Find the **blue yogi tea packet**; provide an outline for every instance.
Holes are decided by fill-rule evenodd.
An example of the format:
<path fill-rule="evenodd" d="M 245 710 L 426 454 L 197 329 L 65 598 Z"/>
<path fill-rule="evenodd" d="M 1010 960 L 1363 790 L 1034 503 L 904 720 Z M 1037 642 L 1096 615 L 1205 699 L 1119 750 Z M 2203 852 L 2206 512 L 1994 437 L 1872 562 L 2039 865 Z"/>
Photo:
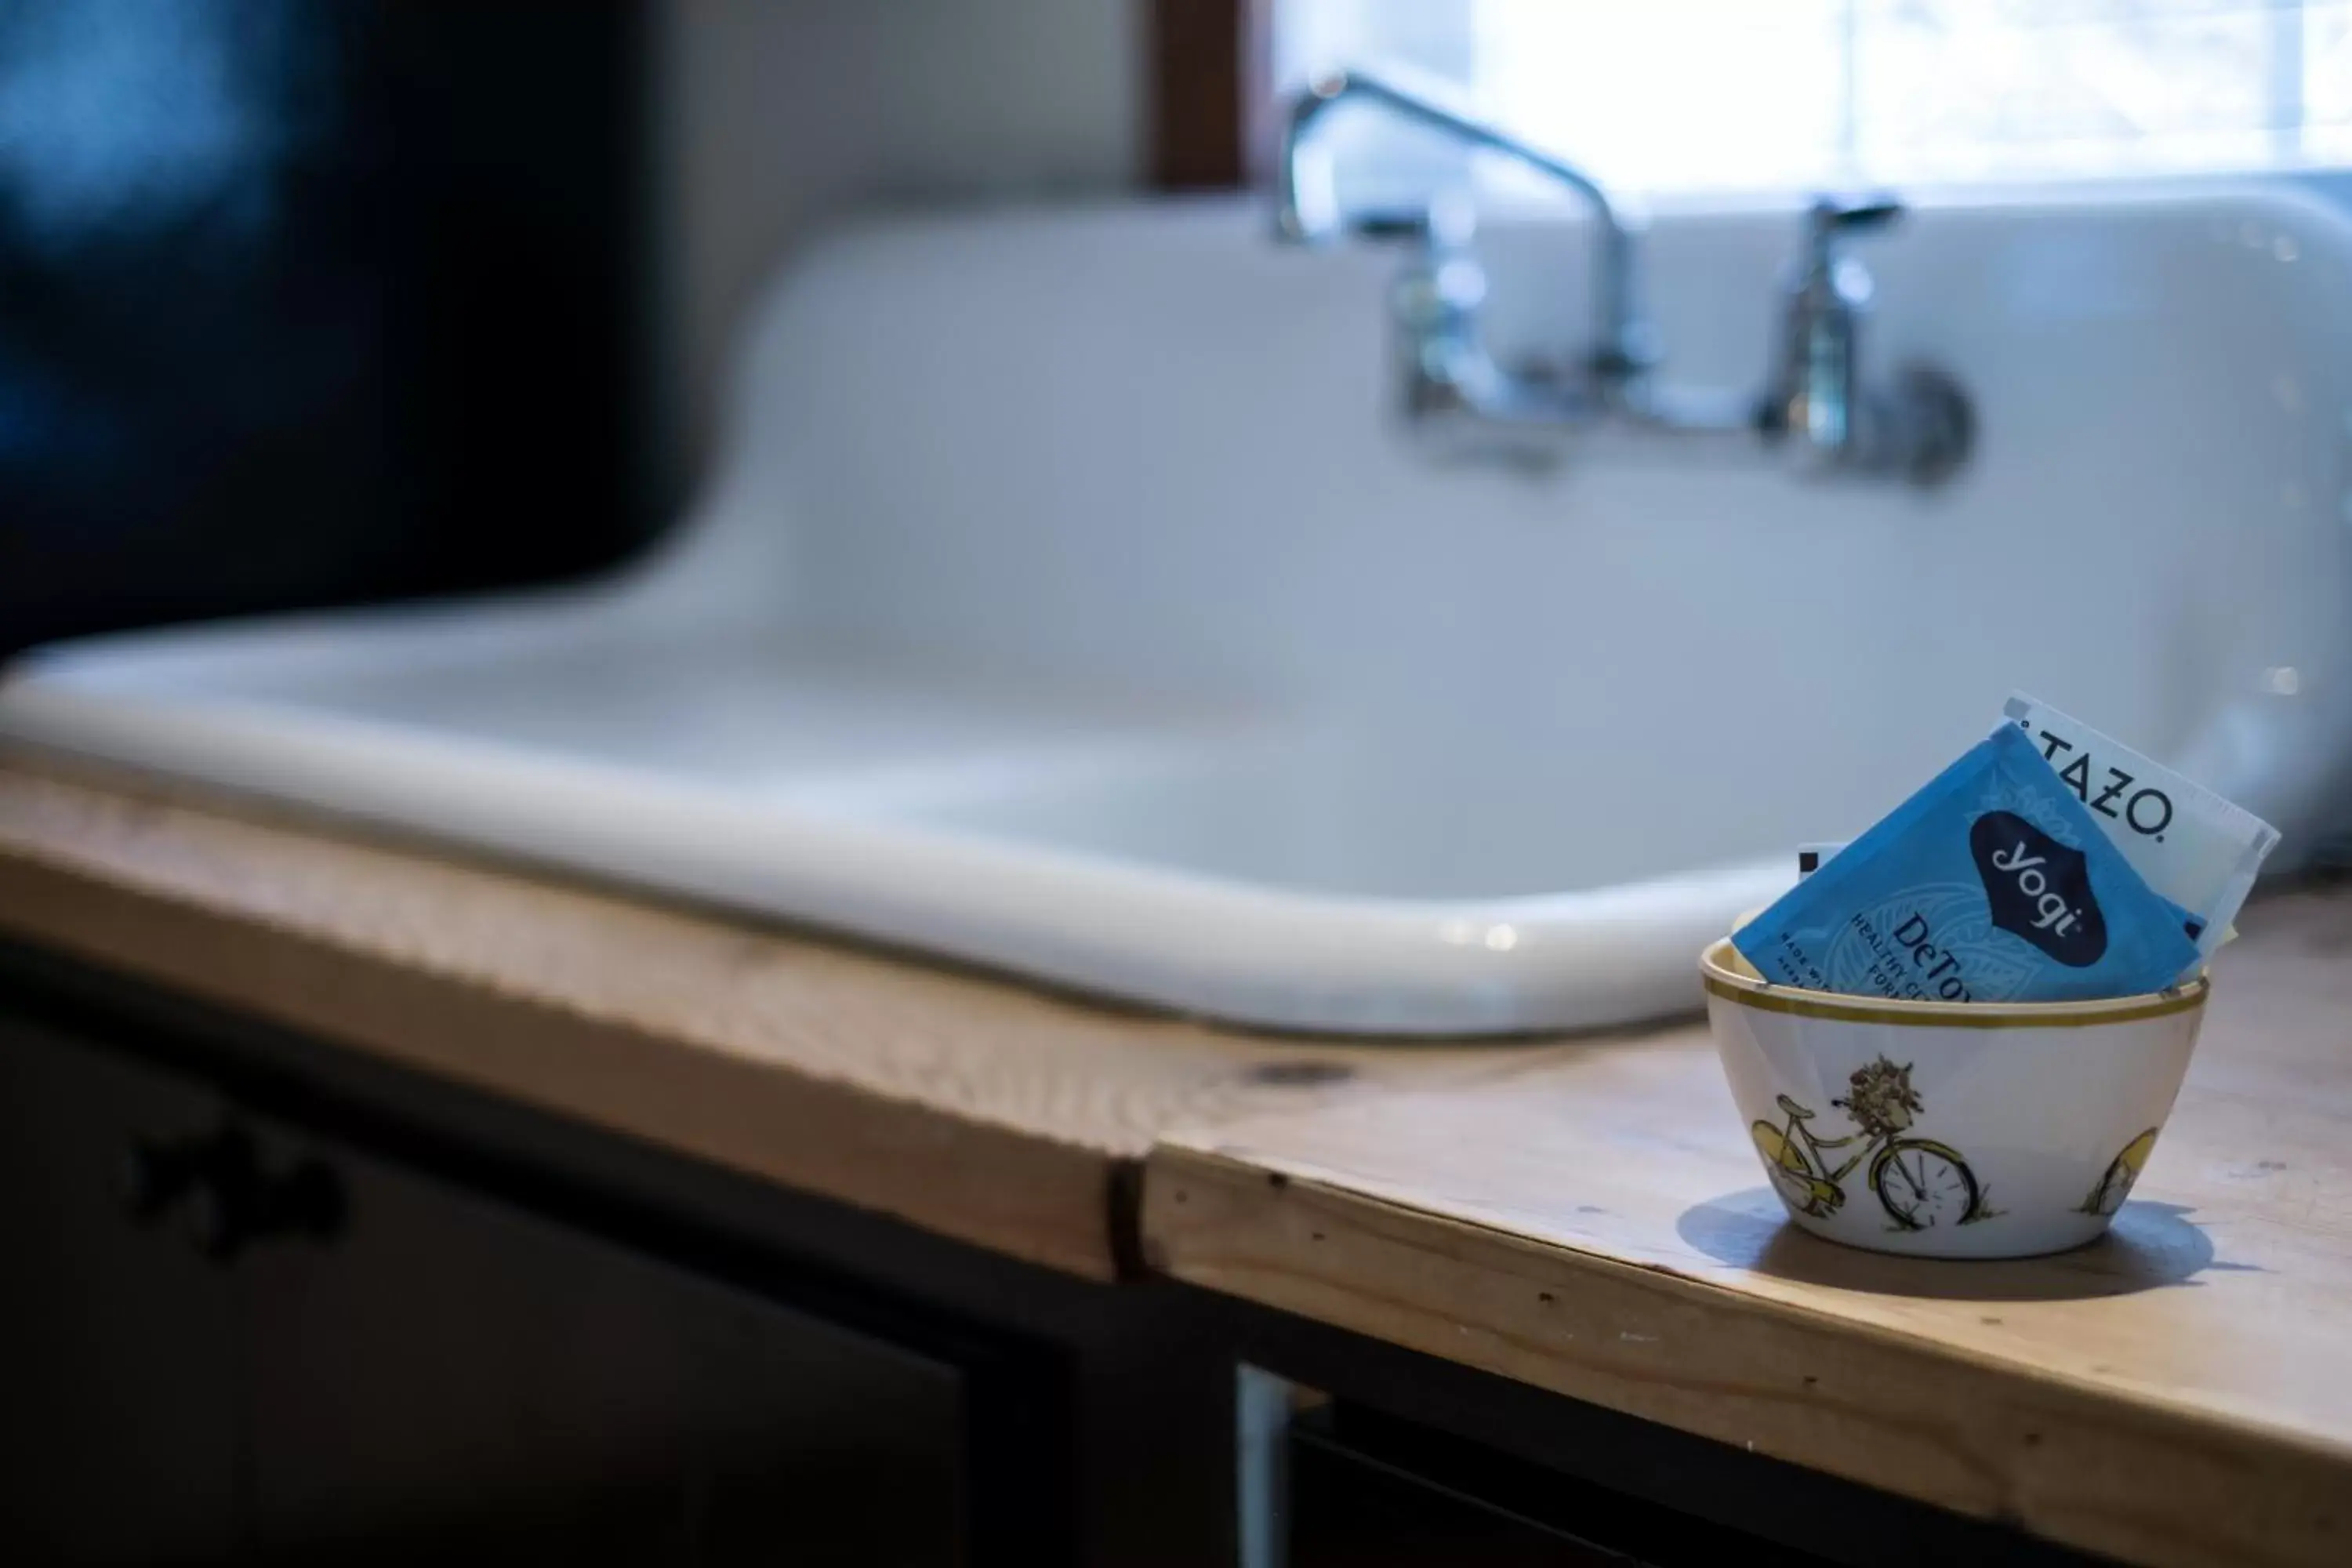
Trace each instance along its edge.
<path fill-rule="evenodd" d="M 2151 890 L 2022 729 L 2006 722 L 1860 837 L 1828 858 L 1787 894 L 1732 936 L 1736 946 L 1768 981 L 1811 989 L 1894 999 L 1985 1002 L 2100 999 L 2164 989 L 2198 963 L 2204 921 Z"/>

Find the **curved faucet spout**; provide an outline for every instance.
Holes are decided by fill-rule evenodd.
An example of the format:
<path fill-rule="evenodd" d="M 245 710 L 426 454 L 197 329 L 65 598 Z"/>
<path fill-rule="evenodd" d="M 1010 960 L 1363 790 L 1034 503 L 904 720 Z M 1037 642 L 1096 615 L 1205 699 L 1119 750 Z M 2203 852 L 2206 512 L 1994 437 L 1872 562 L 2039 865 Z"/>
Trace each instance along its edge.
<path fill-rule="evenodd" d="M 1592 371 L 1611 389 L 1643 373 L 1655 357 L 1648 327 L 1640 318 L 1634 297 L 1633 232 L 1602 185 L 1577 167 L 1444 101 L 1433 93 L 1407 89 L 1380 77 L 1344 69 L 1314 79 L 1291 100 L 1277 174 L 1277 230 L 1286 240 L 1312 244 L 1327 242 L 1346 232 L 1349 226 L 1337 192 L 1332 158 L 1312 130 L 1332 108 L 1357 99 L 1471 146 L 1507 156 L 1570 191 L 1591 207 L 1597 229 Z"/>

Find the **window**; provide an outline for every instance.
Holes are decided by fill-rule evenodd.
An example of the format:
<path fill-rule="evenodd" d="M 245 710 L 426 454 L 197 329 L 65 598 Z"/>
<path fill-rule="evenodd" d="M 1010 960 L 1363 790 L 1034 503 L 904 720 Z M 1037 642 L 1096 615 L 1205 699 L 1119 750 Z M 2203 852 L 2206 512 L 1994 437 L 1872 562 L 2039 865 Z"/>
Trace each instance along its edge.
<path fill-rule="evenodd" d="M 2352 165 L 2352 0 L 1281 0 L 1276 14 L 1274 68 L 1286 88 L 1329 66 L 1398 63 L 1449 82 L 1485 114 L 1585 165 L 1614 186 L 1666 193 L 1947 184 Z M 1379 149 L 1377 186 L 1399 189 L 1463 160 L 1419 132 L 1334 119 L 1334 133 Z M 1472 165 L 1480 183 L 1513 189 L 1518 174 L 1491 160 Z"/>

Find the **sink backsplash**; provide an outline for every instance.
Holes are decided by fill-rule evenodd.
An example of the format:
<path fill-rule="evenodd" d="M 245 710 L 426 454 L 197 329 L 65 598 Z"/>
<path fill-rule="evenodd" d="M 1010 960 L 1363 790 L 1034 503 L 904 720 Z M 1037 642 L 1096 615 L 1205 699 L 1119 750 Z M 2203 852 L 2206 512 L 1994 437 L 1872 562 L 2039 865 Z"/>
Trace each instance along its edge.
<path fill-rule="evenodd" d="M 1978 455 L 1940 490 L 1806 481 L 1758 453 L 1602 437 L 1549 473 L 1433 462 L 1411 442 L 1393 403 L 1384 296 L 1397 257 L 1376 245 L 1307 254 L 1269 244 L 1263 208 L 1238 201 L 889 224 L 836 237 L 780 284 L 747 354 L 732 470 L 672 555 L 676 590 L 774 612 L 776 583 L 826 637 L 1039 679 L 1230 702 L 1238 713 L 1312 713 L 1440 799 L 1535 810 L 1549 797 L 1637 833 L 1696 816 L 1697 858 L 1852 831 L 1943 760 L 2012 685 L 2037 690 L 2209 779 L 2287 826 L 2292 861 L 2340 796 L 2352 731 L 2352 225 L 2301 196 L 2250 192 L 2136 199 L 2045 193 L 2024 204 L 1927 206 L 1872 247 L 1874 363 L 1931 357 L 1959 374 L 1978 405 Z M 1644 241 L 1646 292 L 1666 342 L 1665 384 L 1752 388 L 1763 375 L 1775 280 L 1794 239 L 1792 214 L 1662 216 Z M 1561 355 L 1578 343 L 1588 281 L 1573 223 L 1518 222 L 1485 234 L 1497 352 Z"/>

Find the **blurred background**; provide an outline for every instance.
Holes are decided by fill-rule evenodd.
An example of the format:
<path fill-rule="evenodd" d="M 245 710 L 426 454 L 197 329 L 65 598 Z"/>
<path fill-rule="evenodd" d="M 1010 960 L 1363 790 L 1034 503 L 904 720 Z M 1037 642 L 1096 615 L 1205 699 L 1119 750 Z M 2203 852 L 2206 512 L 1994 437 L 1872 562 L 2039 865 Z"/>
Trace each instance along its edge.
<path fill-rule="evenodd" d="M 0 4 L 0 650 L 119 626 L 573 577 L 622 558 L 675 513 L 704 455 L 728 332 L 796 233 L 845 206 L 961 193 L 1119 188 L 1139 176 L 1138 20 L 1112 0 L 1027 0 L 982 8 L 946 0 L 499 0 L 492 4 L 396 0 L 6 0 Z"/>
<path fill-rule="evenodd" d="M 467 587 L 581 571 L 611 560 L 649 524 L 640 437 L 646 416 L 643 16 L 623 5 L 333 4 L 283 0 L 14 0 L 0 8 L 0 642 L 7 646 L 143 622 Z"/>
<path fill-rule="evenodd" d="M 1777 201 L 1811 187 L 2269 173 L 2337 191 L 2352 154 L 2352 0 L 0 0 L 0 648 L 132 625 L 579 576 L 624 558 L 677 513 L 709 455 L 731 332 L 794 238 L 839 213 L 884 204 L 1232 184 L 1262 164 L 1273 92 L 1325 64 L 1405 61 L 1651 202 Z M 1414 191 L 1459 174 L 1508 196 L 1514 175 L 1370 117 L 1334 132 L 1379 147 L 1350 177 Z"/>

